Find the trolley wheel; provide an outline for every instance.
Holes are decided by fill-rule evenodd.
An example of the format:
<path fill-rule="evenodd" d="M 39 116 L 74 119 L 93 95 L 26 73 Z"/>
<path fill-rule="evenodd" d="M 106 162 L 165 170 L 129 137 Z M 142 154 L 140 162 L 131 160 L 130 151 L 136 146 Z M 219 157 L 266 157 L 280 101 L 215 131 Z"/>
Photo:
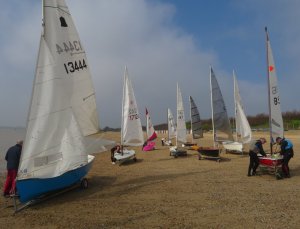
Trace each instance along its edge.
<path fill-rule="evenodd" d="M 82 189 L 87 189 L 89 185 L 88 179 L 87 178 L 83 178 L 80 185 Z"/>
<path fill-rule="evenodd" d="M 217 159 L 217 162 L 220 163 L 221 159 Z"/>
<path fill-rule="evenodd" d="M 134 162 L 137 162 L 137 158 L 135 156 L 133 159 Z"/>

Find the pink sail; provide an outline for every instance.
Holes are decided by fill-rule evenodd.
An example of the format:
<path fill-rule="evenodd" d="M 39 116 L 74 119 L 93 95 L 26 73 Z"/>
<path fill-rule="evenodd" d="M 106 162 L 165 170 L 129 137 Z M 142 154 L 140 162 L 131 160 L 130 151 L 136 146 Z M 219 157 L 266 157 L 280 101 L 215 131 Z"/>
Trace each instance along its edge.
<path fill-rule="evenodd" d="M 147 124 L 146 128 L 147 132 L 147 141 L 152 141 L 157 138 L 157 135 L 153 126 L 152 123 L 149 113 L 146 107 L 146 118 Z"/>

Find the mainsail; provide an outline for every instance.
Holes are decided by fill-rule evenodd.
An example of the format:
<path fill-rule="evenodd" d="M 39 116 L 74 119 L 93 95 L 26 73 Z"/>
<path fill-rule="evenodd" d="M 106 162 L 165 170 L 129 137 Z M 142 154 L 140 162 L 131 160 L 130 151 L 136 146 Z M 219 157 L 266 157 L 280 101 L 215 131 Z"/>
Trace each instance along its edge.
<path fill-rule="evenodd" d="M 147 139 L 148 137 L 147 141 L 152 141 L 157 138 L 157 135 L 154 128 L 151 120 L 150 115 L 146 107 L 146 123 Z"/>
<path fill-rule="evenodd" d="M 191 127 L 193 139 L 203 138 L 203 132 L 201 124 L 200 115 L 197 107 L 192 97 L 191 96 L 189 97 L 190 103 L 190 107 L 191 123 Z"/>
<path fill-rule="evenodd" d="M 35 76 L 30 108 L 27 123 L 27 127 L 25 141 L 23 147 L 18 174 L 18 181 L 30 178 L 54 178 L 88 163 L 88 157 L 83 137 L 97 132 L 99 124 L 97 115 L 94 89 L 92 83 L 89 65 L 83 48 L 68 8 L 64 0 L 44 0 L 43 5 L 43 30 L 41 36 Z"/>
<path fill-rule="evenodd" d="M 177 135 L 176 133 L 177 141 L 183 142 L 181 143 L 186 143 L 187 134 L 186 133 L 186 127 L 184 110 L 182 96 L 180 89 L 177 83 L 177 129 L 176 127 Z"/>
<path fill-rule="evenodd" d="M 269 36 L 267 30 L 267 28 L 265 28 L 266 36 L 267 58 L 267 69 L 268 81 L 269 113 L 270 135 L 270 142 L 271 144 L 275 142 L 277 136 L 283 138 L 284 134 L 283 122 L 280 104 L 279 89 L 278 90 L 277 77 L 276 70 L 274 60 L 270 43 Z"/>
<path fill-rule="evenodd" d="M 168 107 L 168 140 L 172 139 L 172 138 L 176 137 L 176 128 L 173 115 L 170 109 Z"/>
<path fill-rule="evenodd" d="M 127 145 L 136 146 L 143 145 L 144 141 L 142 127 L 137 105 L 133 89 L 130 80 L 129 80 L 127 67 L 125 67 L 124 82 L 123 92 L 122 113 L 121 139 L 121 144 L 123 145 Z"/>
<path fill-rule="evenodd" d="M 214 73 L 212 67 L 210 67 L 210 75 L 211 95 L 212 117 L 213 132 L 214 138 L 214 142 L 228 140 L 233 141 L 233 138 L 231 129 L 224 100 L 216 78 Z"/>
<path fill-rule="evenodd" d="M 251 141 L 252 137 L 252 133 L 251 128 L 247 119 L 246 115 L 245 115 L 241 99 L 238 85 L 235 74 L 234 70 L 233 72 L 234 88 L 234 94 L 235 110 L 236 130 L 237 136 L 239 135 L 242 142 L 243 143 L 248 143 Z"/>

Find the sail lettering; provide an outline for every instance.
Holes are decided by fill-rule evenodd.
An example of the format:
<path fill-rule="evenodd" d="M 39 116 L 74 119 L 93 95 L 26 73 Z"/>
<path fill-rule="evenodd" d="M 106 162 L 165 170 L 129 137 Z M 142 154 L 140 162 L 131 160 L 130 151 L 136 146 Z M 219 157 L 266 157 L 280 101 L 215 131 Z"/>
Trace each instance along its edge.
<path fill-rule="evenodd" d="M 129 120 L 131 120 L 139 119 L 139 114 L 138 116 L 137 108 L 130 108 L 129 111 L 129 116 L 128 114 Z"/>
<path fill-rule="evenodd" d="M 276 105 L 280 104 L 280 100 L 279 97 L 274 97 L 274 105 Z"/>
<path fill-rule="evenodd" d="M 80 60 L 77 61 L 76 59 L 74 62 L 71 61 L 67 63 L 64 63 L 64 66 L 67 74 L 72 73 L 76 72 L 74 71 L 79 71 L 85 69 L 83 68 L 87 68 L 87 67 L 86 63 L 84 59 Z"/>
<path fill-rule="evenodd" d="M 68 42 L 64 42 L 60 45 L 61 44 L 56 44 L 56 50 L 58 54 L 65 53 L 63 52 L 68 53 L 70 52 L 72 54 L 75 50 L 76 52 L 83 51 L 80 41 L 66 41 Z"/>

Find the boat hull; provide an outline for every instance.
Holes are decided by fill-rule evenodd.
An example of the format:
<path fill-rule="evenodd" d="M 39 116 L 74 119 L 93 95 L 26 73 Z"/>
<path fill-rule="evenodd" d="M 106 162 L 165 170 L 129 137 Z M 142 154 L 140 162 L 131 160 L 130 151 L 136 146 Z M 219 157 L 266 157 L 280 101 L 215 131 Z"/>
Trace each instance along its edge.
<path fill-rule="evenodd" d="M 217 148 L 201 147 L 199 147 L 198 151 L 200 155 L 200 156 L 209 157 L 216 158 L 220 158 L 220 150 Z"/>
<path fill-rule="evenodd" d="M 222 144 L 226 151 L 239 152 L 241 152 L 242 154 L 243 150 L 243 143 L 237 142 L 223 142 Z"/>
<path fill-rule="evenodd" d="M 79 182 L 88 173 L 92 166 L 94 158 L 94 156 L 88 155 L 88 162 L 87 164 L 73 170 L 67 172 L 57 177 L 52 178 L 38 179 L 39 178 L 30 179 L 18 180 L 16 184 L 19 196 L 20 196 L 20 202 L 24 203 L 25 202 L 38 198 L 46 194 L 51 192 L 60 190 L 71 186 Z"/>
<path fill-rule="evenodd" d="M 282 165 L 283 161 L 283 158 L 273 158 L 263 157 L 259 157 L 259 164 L 263 166 L 270 167 L 272 167 L 273 165 L 273 167 Z"/>
<path fill-rule="evenodd" d="M 114 154 L 115 162 L 120 163 L 118 164 L 122 164 L 122 163 L 132 159 L 135 160 L 136 160 L 136 155 L 134 150 L 131 150 L 125 149 L 124 148 L 123 153 L 116 153 Z"/>

